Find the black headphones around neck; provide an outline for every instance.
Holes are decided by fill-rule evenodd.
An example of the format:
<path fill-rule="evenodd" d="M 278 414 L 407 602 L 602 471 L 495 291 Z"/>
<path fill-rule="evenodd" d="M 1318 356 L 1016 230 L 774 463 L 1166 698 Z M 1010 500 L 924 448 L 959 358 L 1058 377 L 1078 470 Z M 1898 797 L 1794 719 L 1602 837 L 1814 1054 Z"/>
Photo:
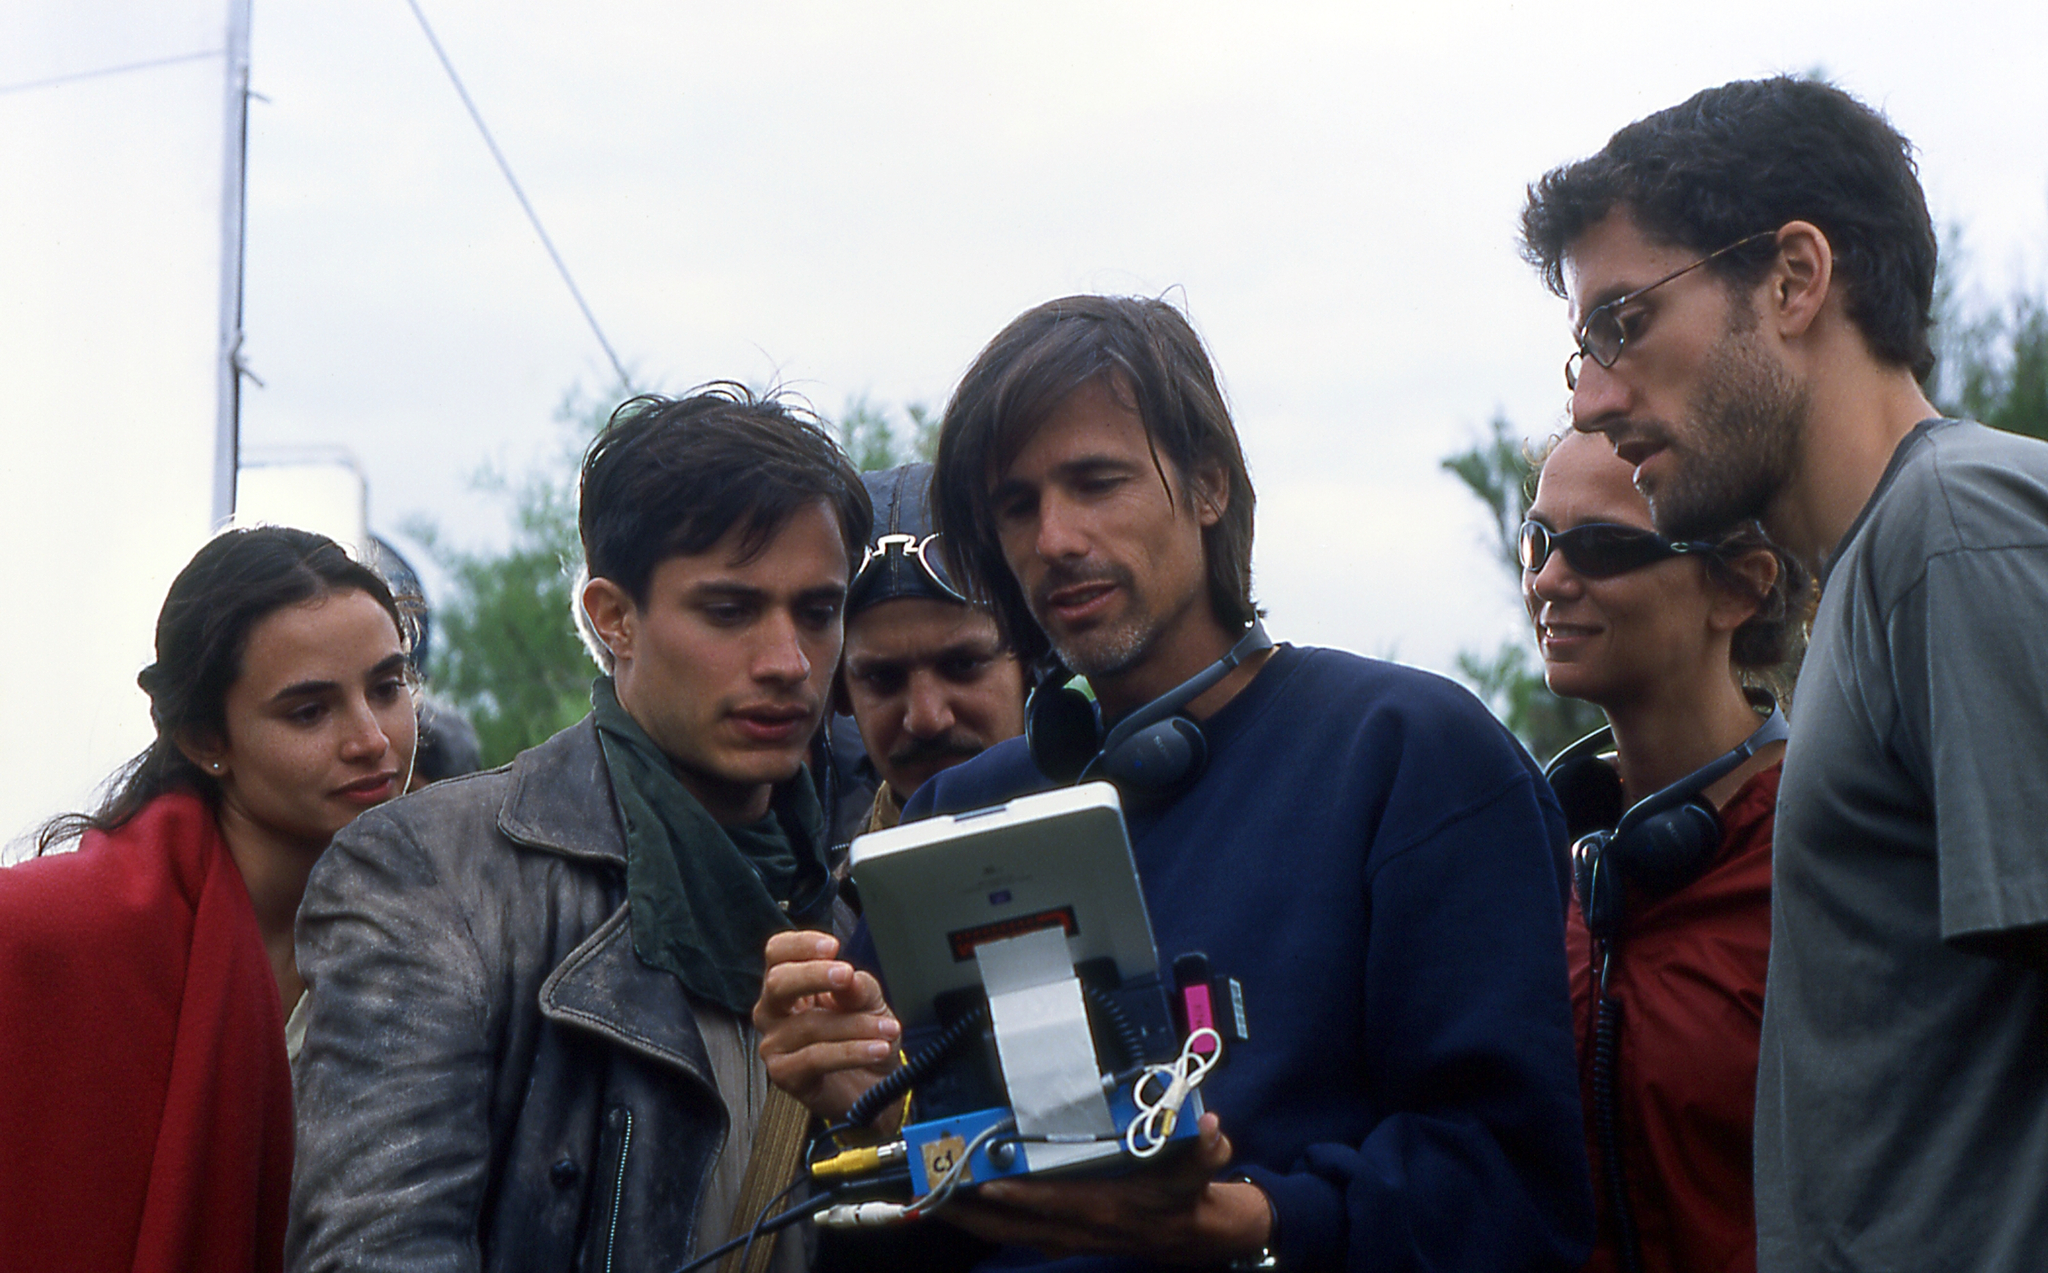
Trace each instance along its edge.
<path fill-rule="evenodd" d="M 1033 763 L 1045 776 L 1063 784 L 1101 778 L 1109 780 L 1126 796 L 1162 799 L 1179 793 L 1198 778 L 1207 764 L 1207 743 L 1197 722 L 1179 713 L 1187 704 L 1208 690 L 1250 657 L 1275 645 L 1257 619 L 1223 657 L 1160 697 L 1127 715 L 1103 736 L 1097 703 L 1067 683 L 1071 675 L 1058 665 L 1032 692 L 1026 707 L 1026 740 Z"/>
<path fill-rule="evenodd" d="M 1623 810 L 1620 774 L 1600 756 L 1613 747 L 1611 730 L 1604 727 L 1567 747 L 1544 770 L 1565 812 L 1568 833 L 1575 837 L 1571 852 L 1574 889 L 1590 933 L 1605 943 L 1619 932 L 1628 888 L 1655 897 L 1668 896 L 1700 876 L 1712 861 L 1724 837 L 1718 814 L 1703 792 L 1766 746 L 1789 738 L 1789 726 L 1781 708 L 1771 700 L 1769 717 L 1742 743 L 1687 776 Z"/>

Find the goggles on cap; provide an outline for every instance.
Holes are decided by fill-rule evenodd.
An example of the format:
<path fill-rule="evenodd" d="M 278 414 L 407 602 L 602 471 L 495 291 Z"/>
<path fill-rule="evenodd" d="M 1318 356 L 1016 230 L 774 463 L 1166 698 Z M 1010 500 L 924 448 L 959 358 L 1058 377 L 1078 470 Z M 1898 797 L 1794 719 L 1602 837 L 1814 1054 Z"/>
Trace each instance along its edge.
<path fill-rule="evenodd" d="M 968 598 L 951 583 L 941 554 L 933 550 L 938 532 L 921 538 L 905 533 L 883 534 L 867 547 L 848 587 L 848 611 L 881 601 L 901 597 L 923 596 L 969 604 Z"/>

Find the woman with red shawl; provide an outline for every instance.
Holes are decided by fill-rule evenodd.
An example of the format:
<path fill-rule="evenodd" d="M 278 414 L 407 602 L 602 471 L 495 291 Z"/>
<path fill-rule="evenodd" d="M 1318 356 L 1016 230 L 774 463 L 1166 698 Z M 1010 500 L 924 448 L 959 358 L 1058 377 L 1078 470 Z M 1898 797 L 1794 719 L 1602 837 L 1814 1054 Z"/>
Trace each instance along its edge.
<path fill-rule="evenodd" d="M 0 1271 L 257 1271 L 280 1269 L 293 1144 L 286 1020 L 304 989 L 293 958 L 292 926 L 309 870 L 332 836 L 363 810 L 404 791 L 416 738 L 406 622 L 384 581 L 327 538 L 295 529 L 229 530 L 205 545 L 173 582 L 156 626 L 156 661 L 137 677 L 150 699 L 156 741 L 118 776 L 103 807 L 46 825 L 34 860 L 0 871 L 0 1161 Z M 77 852 L 47 854 L 52 845 L 76 836 Z"/>

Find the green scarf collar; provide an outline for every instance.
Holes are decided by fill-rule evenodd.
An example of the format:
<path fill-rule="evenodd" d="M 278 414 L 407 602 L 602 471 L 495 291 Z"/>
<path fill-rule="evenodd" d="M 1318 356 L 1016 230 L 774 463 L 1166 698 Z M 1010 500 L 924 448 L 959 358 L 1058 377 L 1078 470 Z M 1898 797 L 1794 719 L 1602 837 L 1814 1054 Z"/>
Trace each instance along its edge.
<path fill-rule="evenodd" d="M 829 917 L 833 889 L 825 857 L 826 828 L 819 798 L 803 774 L 775 788 L 769 817 L 750 827 L 721 828 L 677 776 L 669 759 L 620 704 L 612 678 L 599 677 L 592 685 L 593 716 L 625 831 L 630 924 L 635 950 L 644 963 L 673 972 L 690 992 L 745 1018 L 750 1015 L 761 988 L 764 945 L 771 934 L 799 924 L 822 925 Z"/>

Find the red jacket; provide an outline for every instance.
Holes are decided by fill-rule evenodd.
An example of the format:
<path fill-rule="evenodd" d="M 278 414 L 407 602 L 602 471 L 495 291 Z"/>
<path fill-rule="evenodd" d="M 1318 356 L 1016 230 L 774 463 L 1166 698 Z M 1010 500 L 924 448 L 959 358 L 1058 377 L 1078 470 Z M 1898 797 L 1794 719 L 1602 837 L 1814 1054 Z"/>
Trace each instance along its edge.
<path fill-rule="evenodd" d="M 1631 895 L 1620 947 L 1610 972 L 1609 991 L 1623 1003 L 1616 1090 L 1624 1175 L 1640 1237 L 1644 1273 L 1754 1273 L 1756 1253 L 1752 1176 L 1752 1129 L 1770 923 L 1771 839 L 1781 764 L 1757 772 L 1721 810 L 1724 844 L 1706 874 L 1672 895 L 1645 904 Z M 1588 1271 L 1620 1270 L 1618 1234 L 1605 1202 L 1601 1159 L 1593 1129 L 1592 1044 L 1595 998 L 1590 937 L 1575 901 L 1566 928 L 1590 1156 L 1600 1205 L 1598 1240 Z"/>
<path fill-rule="evenodd" d="M 89 831 L 77 852 L 43 857 L 0 871 L 0 1272 L 27 1273 L 200 1270 L 245 1273 L 280 1269 L 293 1146 L 291 1092 L 278 991 L 245 887 L 208 807 L 196 795 L 163 795 L 111 836 Z"/>

